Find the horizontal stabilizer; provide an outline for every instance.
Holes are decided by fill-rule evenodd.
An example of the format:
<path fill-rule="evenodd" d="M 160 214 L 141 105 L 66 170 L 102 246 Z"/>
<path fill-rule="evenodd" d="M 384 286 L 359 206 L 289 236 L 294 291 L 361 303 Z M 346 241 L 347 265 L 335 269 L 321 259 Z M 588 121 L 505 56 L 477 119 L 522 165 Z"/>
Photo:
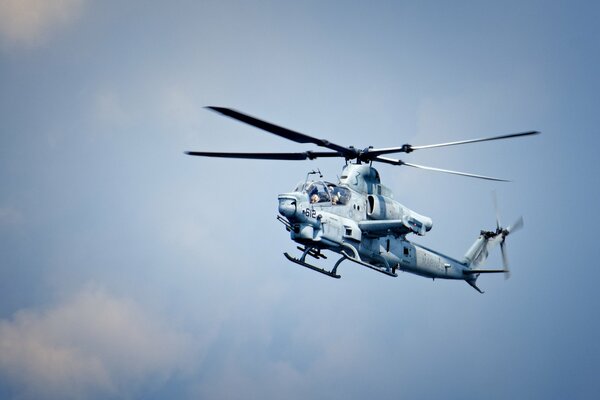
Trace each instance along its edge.
<path fill-rule="evenodd" d="M 477 274 L 484 273 L 505 273 L 509 271 L 507 270 L 486 270 L 478 269 L 480 270 L 474 269 L 470 270 L 464 270 L 463 273 L 467 275 Z"/>

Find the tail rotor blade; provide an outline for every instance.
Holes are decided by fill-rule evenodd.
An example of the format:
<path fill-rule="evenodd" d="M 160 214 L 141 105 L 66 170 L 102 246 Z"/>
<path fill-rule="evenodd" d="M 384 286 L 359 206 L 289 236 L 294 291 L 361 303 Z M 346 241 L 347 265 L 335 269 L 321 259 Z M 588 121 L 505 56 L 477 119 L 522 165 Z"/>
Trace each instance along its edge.
<path fill-rule="evenodd" d="M 507 231 L 510 233 L 522 229 L 524 225 L 523 217 L 519 217 L 512 225 L 507 228 Z"/>
<path fill-rule="evenodd" d="M 505 272 L 505 279 L 508 279 L 510 276 L 509 264 L 505 244 L 505 237 L 511 233 L 516 231 L 522 228 L 524 224 L 522 217 L 519 217 L 513 224 L 505 229 L 502 235 L 502 241 L 500 245 L 503 265 Z"/>
<path fill-rule="evenodd" d="M 505 244 L 503 240 L 500 245 L 503 264 L 503 266 L 505 279 L 506 279 L 510 278 L 510 274 L 508 258 L 506 252 Z"/>
<path fill-rule="evenodd" d="M 493 191 L 492 192 L 492 196 L 493 204 L 495 212 L 496 218 L 497 230 L 500 230 L 501 225 L 500 222 L 498 205 L 497 198 L 497 194 L 495 190 Z"/>

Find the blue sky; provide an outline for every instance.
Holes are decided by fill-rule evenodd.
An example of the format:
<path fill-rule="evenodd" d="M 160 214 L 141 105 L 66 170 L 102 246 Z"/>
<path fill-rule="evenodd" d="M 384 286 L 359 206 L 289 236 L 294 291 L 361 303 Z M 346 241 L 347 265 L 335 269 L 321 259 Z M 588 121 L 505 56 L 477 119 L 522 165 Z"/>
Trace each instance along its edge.
<path fill-rule="evenodd" d="M 600 357 L 597 284 L 598 162 L 600 9 L 594 2 L 375 2 L 354 5 L 349 2 L 205 1 L 153 2 L 1 0 L 0 13 L 0 398 L 365 398 L 597 398 Z M 429 280 L 403 273 L 395 280 L 349 264 L 341 267 L 342 280 L 332 280 L 291 265 L 281 255 L 296 248 L 276 219 L 277 194 L 290 190 L 313 167 L 334 180 L 342 165 L 336 160 L 281 163 L 200 159 L 184 156 L 183 150 L 232 151 L 305 151 L 313 148 L 294 144 L 202 109 L 206 105 L 229 106 L 302 132 L 346 145 L 382 147 L 434 143 L 528 130 L 543 131 L 536 137 L 416 152 L 403 158 L 415 163 L 513 179 L 503 184 L 382 165 L 377 168 L 400 202 L 435 221 L 433 230 L 417 242 L 459 258 L 481 230 L 495 226 L 490 191 L 497 190 L 503 223 L 523 215 L 526 227 L 508 240 L 512 279 L 486 275 L 477 282 L 487 293 L 480 295 L 464 283 Z M 501 258 L 494 253 L 488 265 L 498 266 Z"/>

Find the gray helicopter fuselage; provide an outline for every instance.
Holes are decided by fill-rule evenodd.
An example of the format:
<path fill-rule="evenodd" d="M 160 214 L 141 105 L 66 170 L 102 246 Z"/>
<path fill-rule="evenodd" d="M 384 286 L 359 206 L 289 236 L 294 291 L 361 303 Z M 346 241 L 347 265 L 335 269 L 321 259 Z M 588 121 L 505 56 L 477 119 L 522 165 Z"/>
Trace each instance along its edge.
<path fill-rule="evenodd" d="M 407 240 L 405 235 L 412 233 L 423 235 L 432 227 L 431 219 L 416 213 L 393 199 L 391 191 L 379 183 L 379 175 L 375 169 L 367 165 L 350 164 L 345 167 L 337 185 L 321 181 L 308 181 L 298 186 L 294 192 L 279 195 L 279 213 L 288 220 L 291 238 L 298 243 L 311 248 L 329 250 L 342 254 L 348 254 L 369 264 L 390 270 L 400 270 L 426 277 L 449 279 L 466 279 L 463 271 L 469 267 L 464 263 Z"/>
<path fill-rule="evenodd" d="M 323 158 L 344 158 L 346 163 L 338 183 L 334 184 L 322 181 L 307 181 L 311 174 L 321 175 L 319 170 L 310 172 L 305 181 L 291 192 L 279 195 L 279 221 L 283 223 L 294 241 L 302 245 L 297 248 L 303 253 L 298 259 L 285 251 L 284 256 L 291 262 L 334 278 L 340 278 L 337 269 L 342 262 L 347 260 L 390 276 L 397 276 L 396 271 L 401 270 L 432 278 L 463 279 L 476 290 L 483 293 L 476 285 L 476 278 L 482 273 L 504 273 L 508 278 L 509 270 L 504 246 L 506 236 L 523 226 L 523 219 L 519 218 L 513 225 L 502 227 L 497 217 L 495 231 L 482 231 L 461 262 L 407 240 L 406 235 L 412 233 L 422 236 L 432 228 L 432 220 L 413 211 L 394 200 L 391 190 L 381 184 L 379 174 L 371 165 L 376 162 L 492 181 L 507 181 L 499 178 L 420 165 L 389 157 L 393 153 L 410 153 L 417 150 L 507 139 L 540 134 L 537 130 L 496 136 L 417 146 L 405 143 L 401 146 L 382 148 L 367 147 L 363 149 L 337 144 L 329 140 L 312 136 L 277 125 L 227 107 L 208 106 L 210 110 L 296 143 L 316 145 L 322 149 L 299 152 L 221 152 L 189 151 L 185 153 L 193 156 L 233 159 L 276 160 L 296 161 Z M 502 270 L 471 268 L 481 266 L 487 258 L 491 248 L 500 245 L 504 266 Z M 308 263 L 305 257 L 310 256 L 316 259 L 327 258 L 321 250 L 337 252 L 341 256 L 330 270 Z"/>

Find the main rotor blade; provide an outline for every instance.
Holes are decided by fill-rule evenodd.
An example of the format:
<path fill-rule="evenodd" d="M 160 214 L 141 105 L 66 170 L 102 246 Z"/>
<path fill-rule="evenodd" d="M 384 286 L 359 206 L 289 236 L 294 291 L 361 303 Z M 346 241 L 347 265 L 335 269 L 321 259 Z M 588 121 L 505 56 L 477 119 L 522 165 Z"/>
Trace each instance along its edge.
<path fill-rule="evenodd" d="M 488 180 L 505 182 L 509 182 L 509 180 L 487 176 L 468 173 L 457 171 L 442 169 L 433 167 L 429 167 L 415 164 L 407 163 L 403 164 L 409 166 L 416 168 L 434 171 L 464 176 Z"/>
<path fill-rule="evenodd" d="M 229 117 L 261 129 L 292 141 L 299 143 L 312 143 L 322 147 L 328 148 L 336 151 L 345 156 L 354 156 L 350 158 L 356 158 L 356 152 L 349 148 L 332 143 L 327 140 L 315 138 L 259 119 L 229 108 L 209 106 L 207 108 L 214 111 Z"/>
<path fill-rule="evenodd" d="M 385 157 L 377 157 L 372 160 L 395 165 L 404 165 L 416 168 L 421 169 L 452 174 L 481 179 L 496 181 L 509 182 L 508 180 L 492 177 L 462 172 L 450 170 L 424 166 L 416 164 L 409 163 L 399 160 L 397 160 Z"/>
<path fill-rule="evenodd" d="M 510 134 L 491 137 L 466 140 L 445 143 L 428 145 L 414 146 L 410 146 L 411 150 L 423 149 L 430 148 L 448 146 L 464 144 L 479 142 L 497 140 L 505 139 L 524 136 L 539 134 L 539 131 L 530 131 L 526 132 L 516 133 Z"/>
<path fill-rule="evenodd" d="M 486 138 L 482 138 L 458 141 L 438 144 L 415 146 L 408 144 L 398 147 L 394 147 L 374 149 L 371 149 L 362 156 L 368 159 L 372 159 L 377 156 L 385 154 L 404 152 L 405 153 L 409 153 L 415 150 L 431 148 L 464 144 L 487 141 L 498 140 L 531 135 L 539 134 L 539 131 L 530 131 L 526 132 L 516 133 Z"/>
<path fill-rule="evenodd" d="M 300 153 L 242 153 L 220 152 L 199 152 L 189 151 L 184 153 L 186 154 L 194 156 L 226 158 L 251 159 L 278 160 L 300 160 L 313 159 L 323 157 L 340 157 L 339 153 L 335 152 L 313 152 L 309 151 Z"/>

